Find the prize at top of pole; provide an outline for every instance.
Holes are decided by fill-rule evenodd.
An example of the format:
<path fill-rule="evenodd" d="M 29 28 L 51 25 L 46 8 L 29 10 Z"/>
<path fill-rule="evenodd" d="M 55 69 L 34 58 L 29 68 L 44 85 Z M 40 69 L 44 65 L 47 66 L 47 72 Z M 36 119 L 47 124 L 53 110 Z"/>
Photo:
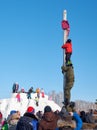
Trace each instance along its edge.
<path fill-rule="evenodd" d="M 65 9 L 63 12 L 63 20 L 67 20 L 67 11 Z"/>

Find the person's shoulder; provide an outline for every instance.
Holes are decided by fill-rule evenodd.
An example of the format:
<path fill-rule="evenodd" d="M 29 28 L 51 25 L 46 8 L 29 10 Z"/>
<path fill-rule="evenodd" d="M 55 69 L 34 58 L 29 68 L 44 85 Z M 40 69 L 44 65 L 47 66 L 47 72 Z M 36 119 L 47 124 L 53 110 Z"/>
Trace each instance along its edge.
<path fill-rule="evenodd" d="M 61 118 L 59 114 L 55 114 L 55 116 L 57 120 Z"/>
<path fill-rule="evenodd" d="M 22 118 L 21 116 L 18 123 L 23 123 L 24 124 L 28 122 L 32 122 L 33 119 L 30 117 L 26 116 L 22 116 Z"/>
<path fill-rule="evenodd" d="M 35 114 L 27 112 L 23 115 L 26 117 L 28 117 L 33 119 L 38 120 L 38 119 Z"/>

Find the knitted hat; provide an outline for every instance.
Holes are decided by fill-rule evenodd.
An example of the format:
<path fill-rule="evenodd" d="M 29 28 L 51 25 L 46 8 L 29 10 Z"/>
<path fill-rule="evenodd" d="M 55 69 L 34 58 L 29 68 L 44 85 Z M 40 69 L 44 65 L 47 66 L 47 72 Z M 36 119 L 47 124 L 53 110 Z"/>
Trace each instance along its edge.
<path fill-rule="evenodd" d="M 30 106 L 27 108 L 27 112 L 32 113 L 34 113 L 35 109 L 31 106 Z"/>
<path fill-rule="evenodd" d="M 52 110 L 50 106 L 45 106 L 44 110 L 44 114 L 46 112 L 51 112 Z"/>
<path fill-rule="evenodd" d="M 71 43 L 71 39 L 69 39 L 65 42 L 67 43 Z"/>
<path fill-rule="evenodd" d="M 11 110 L 10 112 L 10 116 L 11 115 L 16 113 L 16 110 Z"/>

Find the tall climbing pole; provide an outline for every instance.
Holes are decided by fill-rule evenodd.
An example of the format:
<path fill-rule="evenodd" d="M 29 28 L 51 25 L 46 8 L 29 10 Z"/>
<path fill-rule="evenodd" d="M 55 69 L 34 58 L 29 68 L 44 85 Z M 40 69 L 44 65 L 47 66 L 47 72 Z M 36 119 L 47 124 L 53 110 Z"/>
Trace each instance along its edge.
<path fill-rule="evenodd" d="M 64 45 L 67 39 L 66 32 L 66 31 L 67 30 L 63 30 L 63 41 Z M 67 20 L 67 11 L 65 9 L 63 12 L 63 20 Z M 65 50 L 63 48 L 63 64 L 65 67 L 65 51 L 64 53 Z"/>
<path fill-rule="evenodd" d="M 70 92 L 71 89 L 69 88 L 72 88 L 74 81 L 74 73 L 72 65 L 72 63 L 67 63 L 65 59 L 66 59 L 66 56 L 65 51 L 68 51 L 66 49 L 68 46 L 68 42 L 69 44 L 68 40 L 72 41 L 69 39 L 68 38 L 70 30 L 69 21 L 68 23 L 67 16 L 67 11 L 65 10 L 64 9 L 63 14 L 62 26 L 63 32 L 63 46 L 62 44 L 63 52 L 63 64 L 62 68 L 63 78 L 63 88 L 64 98 L 63 102 L 66 107 L 70 101 L 70 95 L 71 97 Z M 72 52 L 72 42 L 69 46 L 71 45 L 71 54 Z M 69 72 L 69 77 L 68 75 Z"/>
<path fill-rule="evenodd" d="M 65 73 L 63 75 L 63 88 L 64 100 L 63 102 L 65 103 L 65 96 L 64 92 L 66 80 Z M 66 31 L 67 30 L 63 30 L 63 41 L 64 45 L 67 39 L 66 32 Z M 67 11 L 65 9 L 63 12 L 63 20 L 67 20 Z M 65 49 L 63 49 L 63 66 L 67 66 L 65 64 L 65 51 L 64 53 Z"/>

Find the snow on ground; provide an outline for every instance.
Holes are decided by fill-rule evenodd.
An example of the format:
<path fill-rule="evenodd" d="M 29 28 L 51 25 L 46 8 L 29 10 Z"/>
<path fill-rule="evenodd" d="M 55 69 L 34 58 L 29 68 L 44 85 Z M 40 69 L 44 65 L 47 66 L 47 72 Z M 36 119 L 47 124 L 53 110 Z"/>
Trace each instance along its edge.
<path fill-rule="evenodd" d="M 7 118 L 7 117 L 10 113 L 11 110 L 18 110 L 22 113 L 20 114 L 23 115 L 27 109 L 28 106 L 33 106 L 35 109 L 35 113 L 40 110 L 44 112 L 44 107 L 47 105 L 51 106 L 52 110 L 54 111 L 59 110 L 59 111 L 61 110 L 60 106 L 57 105 L 54 101 L 50 100 L 48 100 L 48 96 L 46 94 L 44 98 L 40 95 L 39 102 L 39 106 L 36 106 L 35 99 L 35 98 L 37 95 L 36 93 L 32 93 L 31 95 L 32 99 L 27 99 L 27 94 L 25 93 L 20 93 L 21 98 L 21 102 L 17 102 L 16 94 L 18 93 L 12 93 L 11 97 L 8 99 L 1 99 L 0 102 L 0 110 L 3 114 L 3 117 L 6 118 Z"/>

